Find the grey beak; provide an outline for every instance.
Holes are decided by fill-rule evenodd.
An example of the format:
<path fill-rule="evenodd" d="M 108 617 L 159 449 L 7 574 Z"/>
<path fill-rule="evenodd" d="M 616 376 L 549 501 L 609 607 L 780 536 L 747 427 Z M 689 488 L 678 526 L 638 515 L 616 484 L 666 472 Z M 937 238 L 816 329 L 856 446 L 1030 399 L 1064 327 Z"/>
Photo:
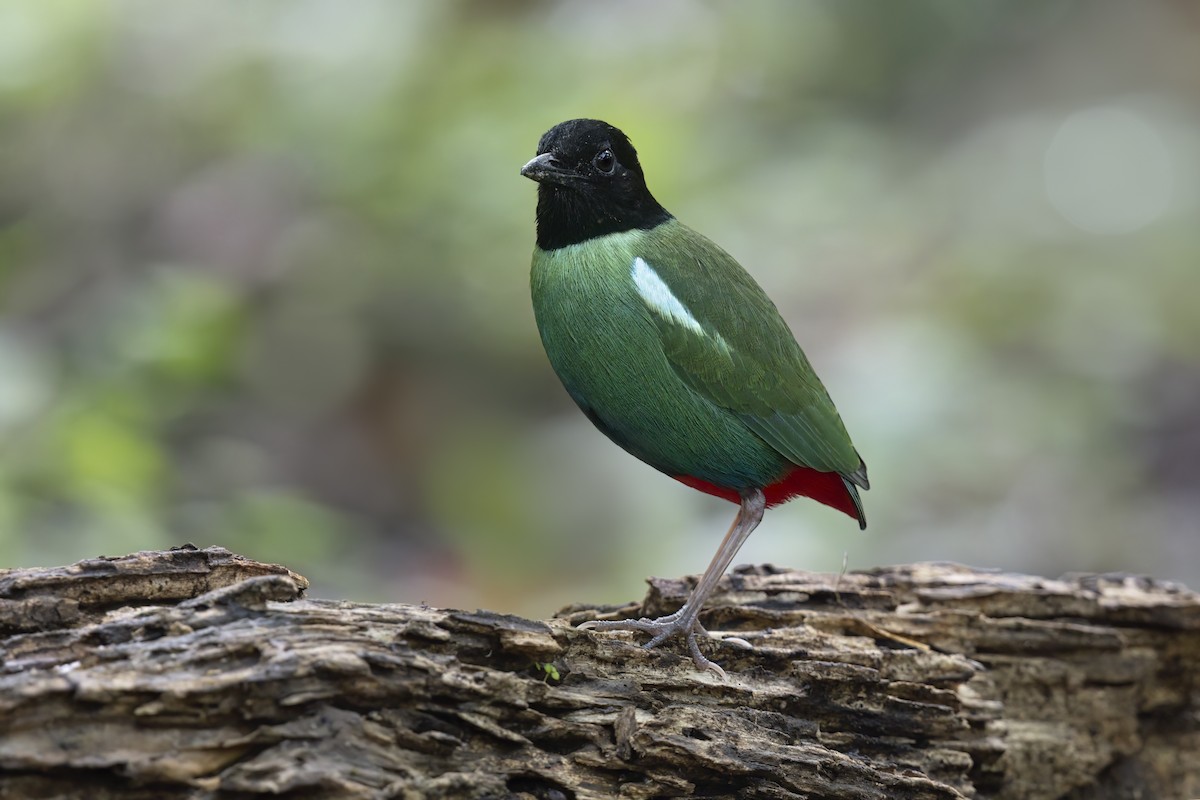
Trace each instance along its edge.
<path fill-rule="evenodd" d="M 552 180 L 557 177 L 564 175 L 566 171 L 560 162 L 550 153 L 544 153 L 533 158 L 522 167 L 520 171 L 521 175 L 535 181 Z"/>

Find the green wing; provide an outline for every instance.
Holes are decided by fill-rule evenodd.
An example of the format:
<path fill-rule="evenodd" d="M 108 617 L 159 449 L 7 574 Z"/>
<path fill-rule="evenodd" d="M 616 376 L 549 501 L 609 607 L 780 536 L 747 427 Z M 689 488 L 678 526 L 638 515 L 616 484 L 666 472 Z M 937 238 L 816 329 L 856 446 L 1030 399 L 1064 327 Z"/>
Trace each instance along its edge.
<path fill-rule="evenodd" d="M 644 285 L 639 288 L 659 331 L 664 352 L 681 379 L 702 396 L 739 417 L 755 433 L 793 463 L 826 472 L 837 472 L 866 489 L 866 472 L 833 403 L 772 301 L 745 270 L 730 256 L 712 242 L 673 220 L 649 232 L 644 242 L 644 261 L 681 307 L 676 309 Z"/>

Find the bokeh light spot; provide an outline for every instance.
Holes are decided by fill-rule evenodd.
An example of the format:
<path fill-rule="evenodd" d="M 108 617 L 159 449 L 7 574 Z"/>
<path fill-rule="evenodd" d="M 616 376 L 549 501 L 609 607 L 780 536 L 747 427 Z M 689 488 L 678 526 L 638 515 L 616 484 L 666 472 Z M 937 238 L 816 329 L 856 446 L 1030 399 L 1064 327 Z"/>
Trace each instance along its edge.
<path fill-rule="evenodd" d="M 1170 205 L 1173 187 L 1171 155 L 1156 129 L 1141 116 L 1125 109 L 1112 107 L 1094 107 L 1073 114 L 1064 121 L 1046 151 L 1044 166 L 1046 191 L 1052 204 L 1072 224 L 1085 231 L 1097 234 L 1125 234 L 1141 229 L 1161 217 Z"/>

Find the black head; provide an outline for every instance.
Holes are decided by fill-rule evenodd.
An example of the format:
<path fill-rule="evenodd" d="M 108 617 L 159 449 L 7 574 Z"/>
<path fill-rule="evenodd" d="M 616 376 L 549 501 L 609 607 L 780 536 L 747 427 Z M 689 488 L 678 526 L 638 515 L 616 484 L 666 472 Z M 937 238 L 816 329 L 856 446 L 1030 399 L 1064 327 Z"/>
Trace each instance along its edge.
<path fill-rule="evenodd" d="M 670 215 L 649 192 L 635 150 L 623 132 L 605 122 L 589 119 L 577 119 L 560 123 L 544 134 L 538 145 L 537 156 L 521 168 L 521 174 L 539 183 L 537 211 L 537 244 L 544 250 L 551 250 L 607 234 L 636 229 L 650 229 L 669 219 Z"/>

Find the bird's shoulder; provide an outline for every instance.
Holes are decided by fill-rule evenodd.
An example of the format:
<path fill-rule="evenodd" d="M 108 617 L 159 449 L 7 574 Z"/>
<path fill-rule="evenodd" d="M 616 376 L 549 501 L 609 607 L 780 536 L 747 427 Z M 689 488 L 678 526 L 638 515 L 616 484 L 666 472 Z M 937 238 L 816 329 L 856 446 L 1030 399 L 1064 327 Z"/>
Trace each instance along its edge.
<path fill-rule="evenodd" d="M 748 426 L 794 462 L 824 470 L 851 472 L 861 464 L 829 395 L 773 302 L 745 269 L 731 256 L 704 236 L 675 221 L 647 234 L 629 268 L 636 291 L 653 314 L 665 355 L 685 383 L 716 404 L 738 415 Z"/>
<path fill-rule="evenodd" d="M 646 233 L 629 267 L 636 291 L 658 316 L 662 332 L 678 346 L 717 367 L 729 361 L 758 365 L 762 370 L 806 371 L 811 367 L 774 303 L 752 276 L 729 254 L 705 236 L 674 220 Z"/>

